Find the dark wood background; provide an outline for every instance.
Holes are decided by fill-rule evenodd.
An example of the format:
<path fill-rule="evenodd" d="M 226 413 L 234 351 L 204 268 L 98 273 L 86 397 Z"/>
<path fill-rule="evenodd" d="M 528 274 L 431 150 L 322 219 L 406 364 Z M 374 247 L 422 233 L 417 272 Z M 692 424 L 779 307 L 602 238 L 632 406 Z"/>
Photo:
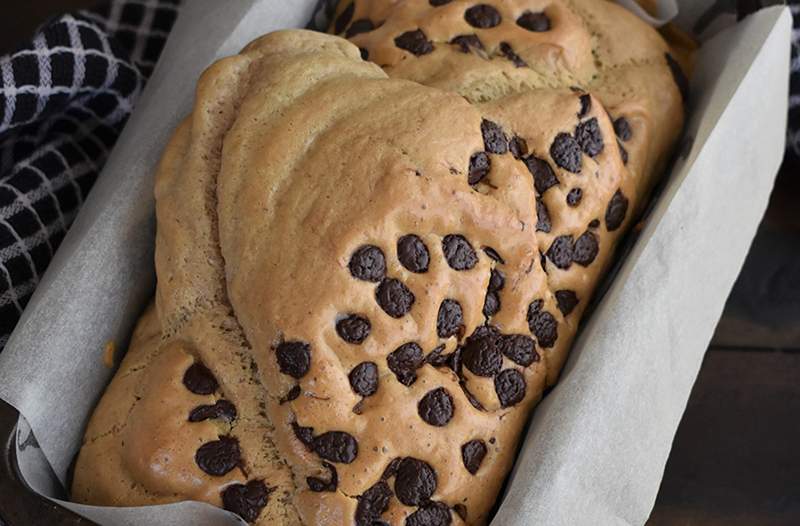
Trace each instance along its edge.
<path fill-rule="evenodd" d="M 705 360 L 675 440 L 654 511 L 649 522 L 650 526 L 673 525 L 753 525 L 766 526 L 800 525 L 800 216 L 797 203 L 800 197 L 800 166 L 785 165 L 773 195 L 772 202 Z M 93 4 L 93 0 L 5 0 L 0 18 L 0 53 L 8 52 L 51 15 Z"/>

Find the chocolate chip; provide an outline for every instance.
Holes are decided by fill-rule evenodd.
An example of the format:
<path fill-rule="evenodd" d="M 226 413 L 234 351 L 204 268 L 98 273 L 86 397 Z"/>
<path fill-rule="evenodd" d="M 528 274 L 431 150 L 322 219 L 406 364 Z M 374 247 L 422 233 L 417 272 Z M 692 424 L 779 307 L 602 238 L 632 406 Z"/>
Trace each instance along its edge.
<path fill-rule="evenodd" d="M 351 435 L 342 431 L 330 431 L 314 437 L 312 444 L 313 451 L 322 458 L 331 462 L 348 464 L 354 461 L 358 454 L 358 444 L 355 438 Z"/>
<path fill-rule="evenodd" d="M 592 100 L 590 94 L 582 94 L 579 98 L 580 106 L 580 110 L 577 114 L 578 118 L 582 118 L 586 116 L 591 110 Z"/>
<path fill-rule="evenodd" d="M 347 30 L 345 34 L 345 38 L 350 38 L 356 35 L 363 33 L 369 32 L 375 29 L 375 24 L 371 20 L 367 19 L 360 19 L 353 22 Z"/>
<path fill-rule="evenodd" d="M 547 161 L 531 155 L 524 160 L 526 166 L 533 177 L 536 190 L 541 196 L 550 188 L 559 184 L 558 180 L 550 165 Z"/>
<path fill-rule="evenodd" d="M 437 335 L 441 338 L 446 338 L 458 335 L 463 332 L 463 313 L 460 303 L 452 299 L 444 299 L 440 305 L 437 317 Z"/>
<path fill-rule="evenodd" d="M 689 81 L 678 62 L 669 53 L 665 53 L 666 62 L 672 74 L 675 83 L 678 87 L 684 102 L 688 99 L 689 91 Z"/>
<path fill-rule="evenodd" d="M 536 300 L 530 304 L 527 315 L 527 321 L 531 332 L 535 336 L 540 347 L 545 348 L 549 348 L 553 347 L 557 339 L 558 335 L 557 331 L 558 327 L 558 323 L 553 315 L 546 311 L 542 310 L 543 304 L 543 300 Z"/>
<path fill-rule="evenodd" d="M 451 2 L 453 0 L 429 0 L 430 5 L 434 7 L 445 5 Z"/>
<path fill-rule="evenodd" d="M 481 126 L 482 135 L 486 151 L 491 153 L 500 154 L 505 154 L 508 150 L 508 140 L 501 127 L 497 124 L 486 119 L 482 119 Z"/>
<path fill-rule="evenodd" d="M 462 521 L 466 522 L 467 518 L 467 510 L 466 506 L 460 503 L 458 503 L 453 506 L 453 510 L 462 520 Z"/>
<path fill-rule="evenodd" d="M 498 373 L 502 367 L 502 355 L 498 347 L 499 333 L 494 330 L 476 331 L 467 340 L 463 348 L 462 357 L 463 365 L 474 374 L 483 377 L 490 377 Z"/>
<path fill-rule="evenodd" d="M 493 292 L 503 290 L 505 283 L 505 277 L 502 271 L 498 269 L 492 269 L 492 270 L 488 287 L 488 290 Z"/>
<path fill-rule="evenodd" d="M 431 501 L 418 508 L 417 510 L 406 518 L 405 526 L 450 526 L 452 522 L 451 514 L 449 509 L 446 504 L 439 502 L 435 502 Z"/>
<path fill-rule="evenodd" d="M 517 25 L 533 32 L 545 32 L 551 29 L 551 25 L 549 17 L 543 12 L 537 12 L 525 11 L 516 21 Z"/>
<path fill-rule="evenodd" d="M 499 254 L 496 250 L 491 247 L 487 246 L 483 248 L 484 253 L 492 260 L 501 264 L 505 264 L 504 260 Z"/>
<path fill-rule="evenodd" d="M 473 49 L 484 50 L 484 46 L 478 36 L 474 34 L 470 34 L 466 35 L 459 35 L 450 40 L 450 44 L 457 45 L 462 53 L 469 53 Z"/>
<path fill-rule="evenodd" d="M 525 398 L 526 386 L 523 374 L 514 369 L 506 369 L 499 373 L 494 380 L 496 392 L 502 408 L 514 406 Z"/>
<path fill-rule="evenodd" d="M 354 2 L 351 2 L 342 12 L 337 18 L 334 25 L 334 30 L 335 34 L 339 34 L 343 32 L 348 25 L 352 19 L 354 13 L 355 7 Z"/>
<path fill-rule="evenodd" d="M 547 273 L 546 262 L 546 258 L 545 254 L 540 251 L 540 258 L 539 256 L 540 265 L 542 269 L 545 273 Z"/>
<path fill-rule="evenodd" d="M 392 460 L 387 466 L 381 476 L 381 480 L 384 481 L 395 476 L 403 459 L 402 457 L 397 457 Z"/>
<path fill-rule="evenodd" d="M 462 445 L 461 449 L 462 459 L 465 467 L 470 474 L 475 475 L 477 472 L 487 452 L 487 448 L 483 440 L 478 439 L 474 439 Z"/>
<path fill-rule="evenodd" d="M 518 68 L 527 66 L 527 63 L 518 55 L 514 51 L 511 45 L 506 42 L 501 42 L 499 46 L 500 52 Z"/>
<path fill-rule="evenodd" d="M 459 385 L 470 403 L 474 408 L 480 411 L 485 411 L 485 409 L 481 403 L 467 388 L 465 383 L 462 379 L 459 383 Z"/>
<path fill-rule="evenodd" d="M 430 391 L 424 395 L 418 404 L 418 412 L 423 421 L 433 426 L 439 427 L 444 426 L 450 421 L 453 416 L 454 410 L 453 400 L 447 389 L 440 387 Z"/>
<path fill-rule="evenodd" d="M 540 197 L 536 197 L 536 201 L 537 221 L 536 230 L 547 233 L 551 232 L 551 221 L 548 209 Z"/>
<path fill-rule="evenodd" d="M 424 361 L 429 364 L 435 367 L 447 366 L 450 355 L 444 355 L 441 353 L 445 350 L 445 345 L 443 344 L 437 347 L 426 356 L 425 357 Z"/>
<path fill-rule="evenodd" d="M 361 344 L 369 335 L 371 331 L 371 324 L 369 320 L 361 315 L 351 314 L 336 322 L 336 332 L 345 341 L 352 344 Z"/>
<path fill-rule="evenodd" d="M 465 12 L 465 20 L 472 26 L 477 28 L 486 29 L 494 27 L 501 23 L 501 15 L 494 7 L 486 4 L 479 4 L 469 8 Z"/>
<path fill-rule="evenodd" d="M 223 476 L 238 466 L 241 460 L 241 455 L 237 438 L 226 436 L 222 436 L 217 440 L 205 443 L 195 452 L 195 460 L 198 466 L 206 473 L 213 476 Z"/>
<path fill-rule="evenodd" d="M 396 279 L 389 278 L 382 281 L 376 290 L 376 300 L 380 307 L 389 315 L 394 318 L 401 318 L 410 311 L 415 301 L 415 296 L 403 283 Z"/>
<path fill-rule="evenodd" d="M 378 389 L 378 366 L 373 362 L 362 362 L 353 368 L 350 372 L 348 376 L 351 387 L 355 393 L 363 397 L 367 397 L 373 395 Z"/>
<path fill-rule="evenodd" d="M 462 235 L 454 234 L 449 234 L 444 237 L 442 243 L 444 255 L 450 267 L 458 271 L 470 270 L 477 264 L 478 260 L 477 254 L 471 245 Z"/>
<path fill-rule="evenodd" d="M 616 135 L 623 141 L 627 141 L 631 139 L 633 134 L 631 126 L 628 120 L 623 116 L 621 116 L 614 121 L 613 125 Z"/>
<path fill-rule="evenodd" d="M 589 228 L 596 228 L 600 226 L 600 222 L 599 219 L 594 219 L 588 224 Z"/>
<path fill-rule="evenodd" d="M 392 352 L 387 357 L 387 364 L 389 368 L 396 376 L 398 381 L 405 386 L 410 386 L 415 382 L 417 377 L 415 371 L 422 366 L 424 359 L 423 352 L 420 346 L 414 342 L 409 342 L 402 345 Z"/>
<path fill-rule="evenodd" d="M 400 463 L 397 471 L 394 486 L 397 497 L 400 502 L 408 506 L 418 506 L 428 501 L 434 493 L 437 487 L 437 476 L 435 471 L 427 462 L 411 457 L 404 457 Z"/>
<path fill-rule="evenodd" d="M 627 165 L 629 159 L 627 150 L 623 147 L 621 143 L 619 141 L 617 142 L 620 155 L 622 159 L 624 165 Z"/>
<path fill-rule="evenodd" d="M 606 228 L 610 232 L 619 229 L 624 221 L 627 211 L 629 202 L 627 198 L 622 194 L 621 190 L 617 190 L 609 202 L 605 215 Z"/>
<path fill-rule="evenodd" d="M 573 261 L 578 264 L 584 267 L 588 267 L 595 259 L 598 255 L 599 247 L 597 236 L 591 232 L 587 231 L 582 234 L 575 242 L 573 253 Z"/>
<path fill-rule="evenodd" d="M 274 490 L 274 488 L 268 488 L 262 480 L 253 480 L 244 485 L 242 484 L 233 484 L 226 487 L 221 493 L 223 508 L 238 515 L 247 522 L 251 523 L 256 521 L 262 510 L 268 503 L 269 496 Z"/>
<path fill-rule="evenodd" d="M 381 249 L 372 245 L 364 245 L 355 251 L 350 260 L 349 265 L 349 269 L 352 276 L 363 281 L 375 282 L 379 282 L 385 277 L 386 269 L 386 264 L 384 255 Z"/>
<path fill-rule="evenodd" d="M 569 315 L 572 312 L 579 302 L 579 300 L 575 292 L 571 290 L 557 290 L 555 294 L 557 305 L 559 309 L 565 317 Z"/>
<path fill-rule="evenodd" d="M 484 303 L 482 310 L 482 314 L 487 318 L 491 317 L 498 312 L 501 308 L 501 301 L 498 292 L 487 291 L 485 298 Z"/>
<path fill-rule="evenodd" d="M 327 462 L 323 462 L 322 465 L 329 471 L 329 477 L 327 481 L 320 478 L 311 476 L 307 477 L 306 481 L 311 491 L 318 492 L 331 492 L 336 491 L 338 484 L 338 474 L 336 468 Z"/>
<path fill-rule="evenodd" d="M 582 152 L 581 145 L 571 135 L 561 132 L 555 138 L 550 149 L 550 154 L 557 166 L 573 173 L 580 173 L 582 162 Z"/>
<path fill-rule="evenodd" d="M 373 526 L 383 513 L 387 511 L 393 494 L 388 484 L 384 481 L 379 481 L 364 492 L 361 496 L 357 497 L 358 502 L 355 514 L 355 520 L 356 526 Z"/>
<path fill-rule="evenodd" d="M 573 261 L 574 245 L 573 237 L 569 235 L 563 235 L 554 239 L 549 248 L 546 254 L 548 258 L 557 267 L 563 270 L 569 269 Z"/>
<path fill-rule="evenodd" d="M 485 152 L 479 152 L 472 155 L 469 161 L 468 182 L 471 186 L 477 184 L 489 174 L 491 167 L 491 160 Z"/>
<path fill-rule="evenodd" d="M 582 188 L 572 188 L 568 193 L 566 199 L 567 204 L 571 207 L 575 207 L 579 205 L 581 201 L 582 197 Z"/>
<path fill-rule="evenodd" d="M 583 152 L 593 158 L 603 151 L 604 145 L 602 136 L 597 118 L 592 118 L 577 125 L 575 133 L 575 138 L 580 145 Z"/>
<path fill-rule="evenodd" d="M 414 234 L 410 234 L 401 237 L 397 243 L 397 252 L 400 263 L 408 270 L 415 273 L 423 273 L 427 272 L 429 265 L 429 252 L 427 247 L 420 237 Z"/>
<path fill-rule="evenodd" d="M 314 437 L 313 434 L 314 430 L 313 427 L 308 427 L 300 426 L 296 421 L 291 423 L 292 428 L 295 435 L 301 443 L 310 448 L 312 445 Z"/>
<path fill-rule="evenodd" d="M 193 393 L 200 395 L 208 395 L 214 393 L 218 387 L 218 383 L 212 372 L 200 362 L 195 362 L 187 369 L 183 377 L 183 383 L 187 389 Z"/>
<path fill-rule="evenodd" d="M 399 48 L 408 51 L 416 56 L 420 56 L 431 53 L 434 48 L 433 42 L 429 40 L 424 32 L 419 29 L 415 29 L 417 30 L 407 31 L 394 39 L 395 45 Z"/>
<path fill-rule="evenodd" d="M 369 53 L 368 49 L 359 46 L 359 50 L 362 60 L 367 61 L 369 58 Z"/>
<path fill-rule="evenodd" d="M 219 400 L 213 405 L 202 405 L 195 408 L 190 412 L 188 420 L 191 422 L 198 422 L 210 419 L 219 419 L 228 422 L 232 422 L 237 417 L 237 412 L 234 404 L 226 400 Z"/>
<path fill-rule="evenodd" d="M 288 391 L 286 395 L 279 400 L 279 404 L 281 405 L 290 401 L 297 399 L 301 393 L 301 389 L 299 385 L 295 385 Z"/>
<path fill-rule="evenodd" d="M 528 149 L 527 142 L 522 138 L 518 136 L 514 136 L 509 142 L 509 149 L 515 159 L 520 160 L 528 154 Z"/>
<path fill-rule="evenodd" d="M 518 365 L 525 367 L 529 366 L 533 363 L 539 361 L 540 357 L 538 353 L 535 349 L 535 345 L 533 339 L 527 336 L 518 334 L 512 335 L 504 335 L 500 337 L 498 345 L 503 355 L 504 355 Z"/>
<path fill-rule="evenodd" d="M 276 355 L 280 370 L 280 372 L 298 379 L 302 378 L 308 371 L 310 367 L 311 353 L 309 344 L 301 341 L 290 341 L 280 343 L 276 350 Z"/>

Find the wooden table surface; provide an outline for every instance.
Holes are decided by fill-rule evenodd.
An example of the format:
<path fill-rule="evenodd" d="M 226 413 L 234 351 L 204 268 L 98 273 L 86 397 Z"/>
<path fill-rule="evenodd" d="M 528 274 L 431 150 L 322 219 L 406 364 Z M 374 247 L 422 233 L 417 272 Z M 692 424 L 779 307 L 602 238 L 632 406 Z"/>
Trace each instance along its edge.
<path fill-rule="evenodd" d="M 796 204 L 800 198 L 800 166 L 784 166 L 765 220 L 709 350 L 677 434 L 649 525 L 787 526 L 800 524 L 800 218 Z M 0 53 L 7 52 L 50 15 L 94 4 L 89 0 L 34 0 L 25 2 L 9 1 L 0 20 Z"/>

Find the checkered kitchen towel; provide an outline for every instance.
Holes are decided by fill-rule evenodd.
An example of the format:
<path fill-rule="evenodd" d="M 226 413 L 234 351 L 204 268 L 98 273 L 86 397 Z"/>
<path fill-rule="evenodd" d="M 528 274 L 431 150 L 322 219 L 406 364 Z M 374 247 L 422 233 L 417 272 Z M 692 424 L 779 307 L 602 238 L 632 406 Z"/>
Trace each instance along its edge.
<path fill-rule="evenodd" d="M 58 17 L 43 26 L 30 41 L 11 54 L 0 57 L 2 80 L 0 87 L 0 351 L 101 169 L 159 55 L 177 14 L 179 0 L 114 0 L 96 8 Z"/>

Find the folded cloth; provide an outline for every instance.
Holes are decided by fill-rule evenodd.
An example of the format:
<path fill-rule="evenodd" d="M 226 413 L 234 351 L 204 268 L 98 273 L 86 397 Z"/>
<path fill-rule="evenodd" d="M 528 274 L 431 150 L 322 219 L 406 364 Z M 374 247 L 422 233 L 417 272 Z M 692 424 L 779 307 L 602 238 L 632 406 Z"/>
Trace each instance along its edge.
<path fill-rule="evenodd" d="M 0 57 L 0 211 L 0 351 L 4 346 L 10 333 L 92 186 L 156 62 L 176 17 L 180 0 L 113 0 L 96 8 L 54 18 L 39 29 L 31 40 L 10 54 Z"/>

